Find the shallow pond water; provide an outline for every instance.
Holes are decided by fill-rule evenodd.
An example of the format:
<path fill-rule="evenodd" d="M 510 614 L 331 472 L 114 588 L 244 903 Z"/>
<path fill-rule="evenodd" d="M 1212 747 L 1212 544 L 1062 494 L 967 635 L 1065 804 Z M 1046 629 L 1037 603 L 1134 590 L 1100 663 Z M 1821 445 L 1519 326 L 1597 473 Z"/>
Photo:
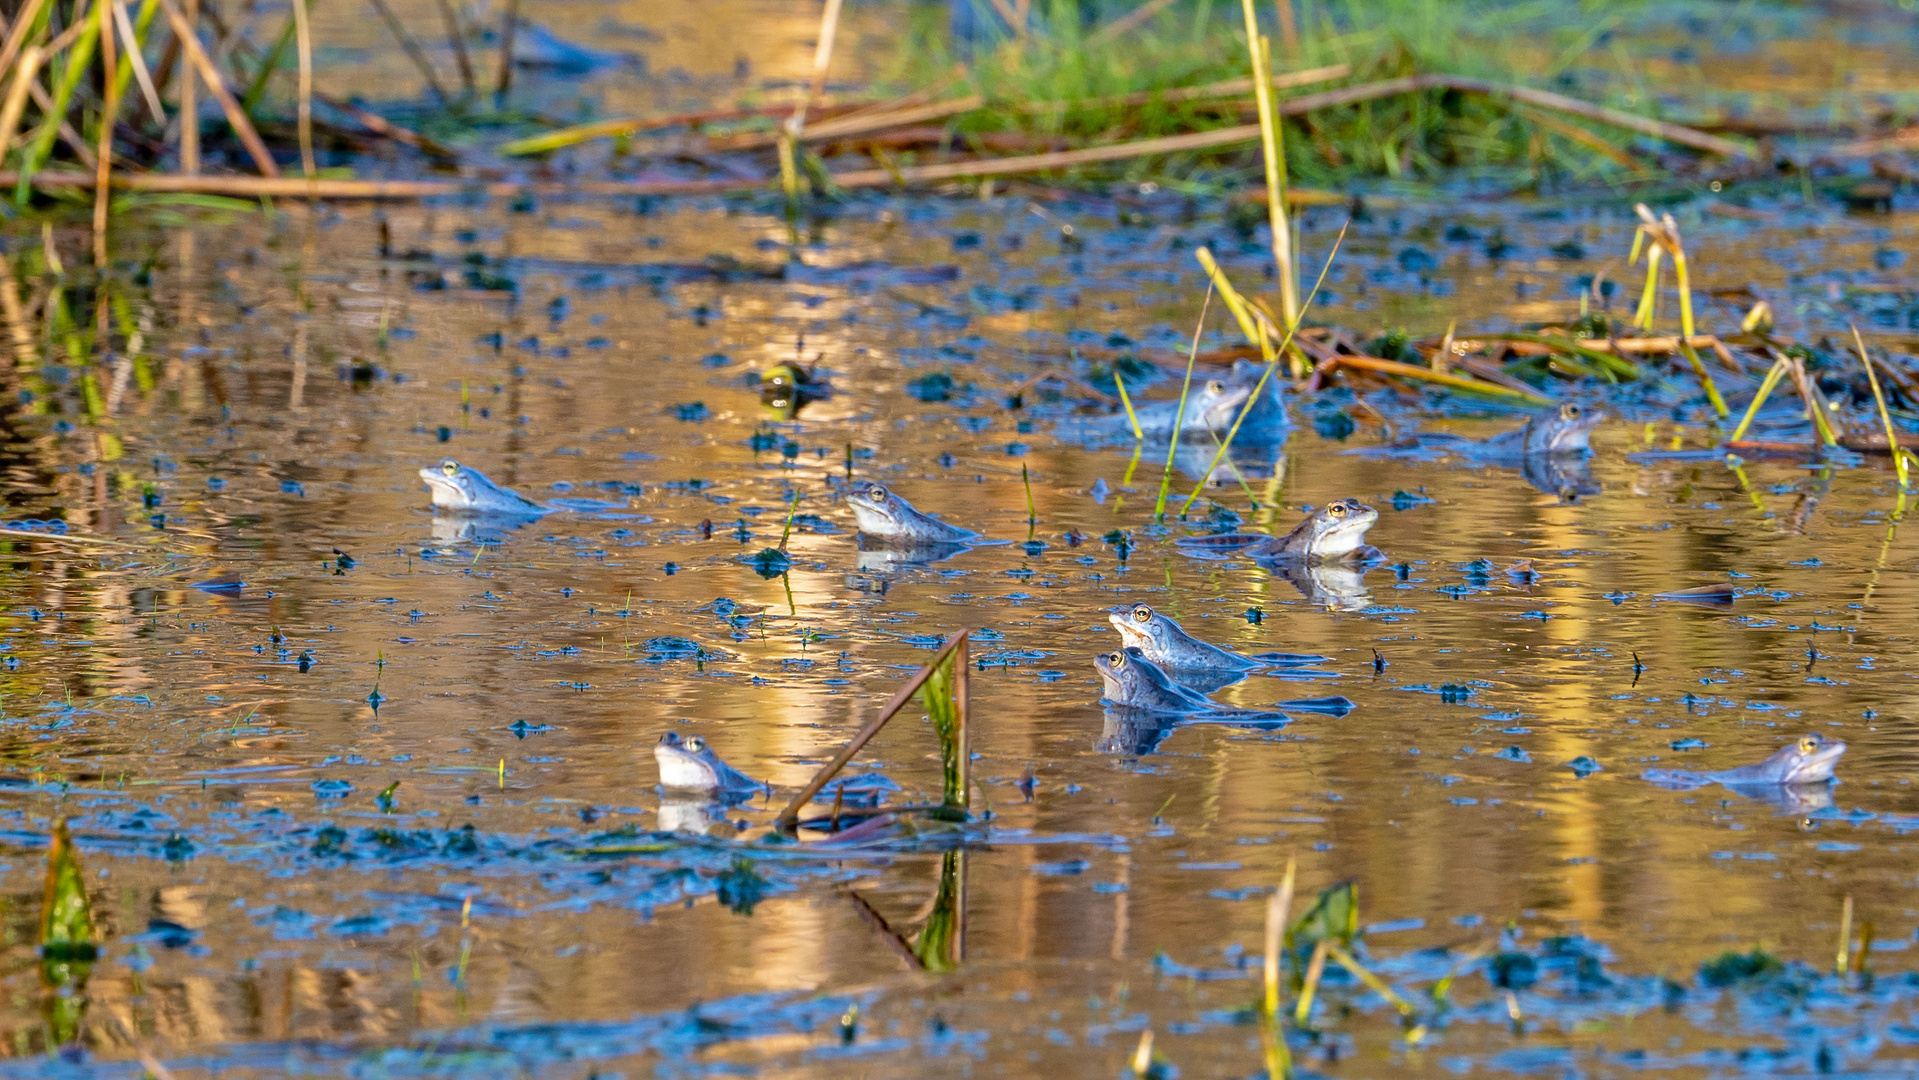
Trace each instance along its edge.
<path fill-rule="evenodd" d="M 1295 857 L 1304 893 L 1356 880 L 1368 957 L 1386 977 L 1421 993 L 1457 966 L 1453 1011 L 1412 1044 L 1383 999 L 1336 981 L 1299 1060 L 1323 1074 L 1906 1072 L 1914 1052 L 1913 696 L 1914 555 L 1883 462 L 1715 461 L 1690 384 L 1615 395 L 1580 497 L 1538 490 L 1516 469 L 1374 452 L 1388 437 L 1368 418 L 1342 442 L 1313 423 L 1348 400 L 1293 404 L 1299 431 L 1199 498 L 1276 532 L 1339 496 L 1374 505 L 1385 562 L 1362 576 L 1299 578 L 1180 554 L 1150 514 L 1165 449 L 1100 444 L 1057 438 L 1067 405 L 1006 399 L 1039 371 L 1074 369 L 1069 349 L 1183 348 L 1204 291 L 1190 249 L 1213 243 L 1242 281 L 1260 272 L 1211 207 L 1147 199 L 1147 221 L 1112 228 L 1112 203 L 872 198 L 808 227 L 790 265 L 785 223 L 755 201 L 361 208 L 237 218 L 123 237 L 152 270 L 126 293 L 127 356 L 83 367 L 23 322 L 4 415 L 7 517 L 63 520 L 103 548 L 14 543 L 0 580 L 6 758 L 0 796 L 0 894 L 8 908 L 1 1073 L 136 1075 L 145 1052 L 181 1075 L 951 1075 L 1115 1075 L 1147 1026 L 1182 1075 L 1253 1075 L 1261 1066 L 1251 1001 L 1268 891 Z M 988 833 L 965 849 L 833 860 L 666 839 L 651 747 L 663 731 L 698 732 L 749 775 L 796 789 L 950 633 L 973 632 L 974 774 Z M 1574 312 L 1578 276 L 1624 260 L 1626 204 L 1405 205 L 1355 224 L 1326 316 L 1357 328 L 1480 326 Z M 1143 600 L 1238 650 L 1324 653 L 1328 662 L 1221 691 L 1235 705 L 1344 694 L 1357 708 L 1263 727 L 1196 725 L 1144 732 L 1109 724 L 1091 657 L 1116 645 L 1104 610 Z M 1868 253 L 1908 246 L 1910 213 L 1857 218 L 1784 200 L 1747 218 L 1686 217 L 1707 285 L 1760 280 L 1792 332 L 1831 333 L 1900 279 Z M 1808 731 L 1849 742 L 1831 798 L 1783 806 L 1713 787 L 1677 792 L 1639 779 L 1647 767 L 1717 769 L 1754 762 Z M 861 555 L 844 501 L 849 471 L 1000 543 L 916 566 Z M 49 833 L 68 818 L 103 950 L 91 967 L 55 976 L 37 955 Z M 562 510 L 517 527 L 435 518 L 417 471 L 449 455 Z M 909 711 L 855 759 L 920 798 L 939 791 L 939 760 L 929 725 Z M 833 392 L 786 420 L 762 407 L 756 373 L 796 354 L 820 366 Z M 964 916 L 954 971 L 921 972 L 910 948 L 943 885 Z M 1464 416 L 1374 390 L 1367 399 L 1392 426 L 1490 434 L 1518 416 Z M 1747 992 L 1703 983 L 1701 963 L 1755 945 L 1803 966 Z M 1870 984 L 1829 977 L 1846 895 L 1873 938 Z M 776 542 L 797 496 L 790 574 L 766 580 L 749 559 Z M 1726 608 L 1656 600 L 1657 592 L 1731 580 L 1742 595 Z M 11 269 L 24 297 L 38 296 L 38 236 L 13 235 Z M 1319 258 L 1340 222 L 1322 213 L 1304 227 Z M 1507 237 L 1500 260 L 1446 231 Z M 84 260 L 82 232 L 59 231 L 67 264 Z M 780 799 L 726 815 L 764 825 Z"/>

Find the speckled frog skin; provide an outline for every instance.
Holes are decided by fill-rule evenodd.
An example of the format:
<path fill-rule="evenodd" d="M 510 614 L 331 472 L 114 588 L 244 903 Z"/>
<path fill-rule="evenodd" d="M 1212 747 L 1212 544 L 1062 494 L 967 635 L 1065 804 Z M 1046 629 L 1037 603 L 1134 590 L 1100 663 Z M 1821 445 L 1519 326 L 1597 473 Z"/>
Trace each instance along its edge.
<path fill-rule="evenodd" d="M 1110 703 L 1167 715 L 1185 715 L 1212 710 L 1217 707 L 1204 695 L 1179 685 L 1137 647 L 1128 646 L 1120 650 L 1095 657 L 1095 664 L 1102 678 L 1104 699 Z"/>
<path fill-rule="evenodd" d="M 492 481 L 479 471 L 462 465 L 454 459 L 446 458 L 439 465 L 422 468 L 418 473 L 431 492 L 433 506 L 439 509 L 456 513 L 529 516 L 546 514 L 549 510 Z"/>
<path fill-rule="evenodd" d="M 1716 783 L 1737 787 L 1804 785 L 1824 783 L 1833 779 L 1836 764 L 1847 749 L 1847 744 L 1810 732 L 1756 764 L 1714 772 L 1694 772 L 1679 770 L 1648 770 L 1643 774 L 1645 779 L 1669 785 L 1694 786 Z"/>
<path fill-rule="evenodd" d="M 864 537 L 891 544 L 908 545 L 960 544 L 977 539 L 979 534 L 950 525 L 918 510 L 897 494 L 878 483 L 867 482 L 856 486 L 846 498 L 854 513 L 859 533 Z"/>
<path fill-rule="evenodd" d="M 1365 534 L 1378 519 L 1378 512 L 1354 499 L 1349 498 L 1331 501 L 1284 536 L 1267 538 L 1243 550 L 1242 554 L 1257 558 L 1307 561 L 1334 560 L 1350 557 L 1365 547 Z"/>
<path fill-rule="evenodd" d="M 1259 662 L 1202 641 L 1188 634 L 1176 621 L 1145 604 L 1132 604 L 1109 609 L 1109 620 L 1122 637 L 1125 645 L 1139 648 L 1146 658 L 1164 669 L 1239 672 L 1264 666 Z"/>

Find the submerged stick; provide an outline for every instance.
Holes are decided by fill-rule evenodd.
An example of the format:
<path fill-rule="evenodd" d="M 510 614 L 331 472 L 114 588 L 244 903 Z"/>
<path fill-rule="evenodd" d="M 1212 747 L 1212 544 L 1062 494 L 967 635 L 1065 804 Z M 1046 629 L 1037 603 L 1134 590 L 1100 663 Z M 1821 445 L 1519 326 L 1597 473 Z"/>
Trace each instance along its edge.
<path fill-rule="evenodd" d="M 970 633 L 963 630 L 944 645 L 931 661 L 917 672 L 882 707 L 878 715 L 857 733 L 793 798 L 771 824 L 774 832 L 791 832 L 796 824 L 798 813 L 893 716 L 903 708 L 945 661 L 963 647 Z"/>

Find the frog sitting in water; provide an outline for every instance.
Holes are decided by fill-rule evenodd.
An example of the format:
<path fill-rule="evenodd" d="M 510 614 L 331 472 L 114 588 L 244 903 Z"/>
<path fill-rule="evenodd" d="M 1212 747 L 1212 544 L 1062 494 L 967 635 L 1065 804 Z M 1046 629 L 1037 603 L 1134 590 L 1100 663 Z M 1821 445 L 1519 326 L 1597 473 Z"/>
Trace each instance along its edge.
<path fill-rule="evenodd" d="M 697 735 L 682 736 L 670 731 L 661 736 L 654 749 L 662 786 L 670 791 L 703 793 L 718 798 L 740 798 L 771 789 L 722 761 L 703 738 Z"/>
<path fill-rule="evenodd" d="M 1606 417 L 1603 411 L 1569 402 L 1533 416 L 1521 428 L 1494 436 L 1478 444 L 1477 452 L 1486 456 L 1511 458 L 1590 452 L 1590 433 Z"/>
<path fill-rule="evenodd" d="M 1283 711 L 1244 709 L 1217 704 L 1198 691 L 1182 686 L 1168 673 L 1148 658 L 1138 647 L 1126 646 L 1120 650 L 1095 657 L 1095 665 L 1102 679 L 1102 700 L 1110 705 L 1132 710 L 1137 714 L 1184 718 L 1194 720 L 1263 726 L 1288 723 L 1291 718 Z"/>
<path fill-rule="evenodd" d="M 1176 681 L 1189 688 L 1204 691 L 1215 690 L 1248 672 L 1277 664 L 1304 664 L 1326 662 L 1328 656 L 1276 653 L 1250 657 L 1201 641 L 1185 631 L 1178 622 L 1146 604 L 1138 603 L 1109 609 L 1109 621 L 1120 634 L 1125 644 L 1140 649 L 1144 656 L 1169 673 Z"/>
<path fill-rule="evenodd" d="M 1182 538 L 1177 542 L 1180 549 L 1192 553 L 1241 554 L 1255 559 L 1282 562 L 1366 561 L 1382 557 L 1377 549 L 1365 543 L 1365 534 L 1378 519 L 1378 512 L 1354 499 L 1332 500 L 1284 536 L 1274 537 L 1255 534 L 1232 534 Z"/>
<path fill-rule="evenodd" d="M 1810 732 L 1756 764 L 1714 772 L 1654 769 L 1647 770 L 1641 775 L 1648 781 L 1683 790 L 1719 783 L 1735 790 L 1754 788 L 1826 784 L 1832 780 L 1837 761 L 1847 749 L 1847 744 Z"/>
<path fill-rule="evenodd" d="M 524 498 L 514 491 L 496 484 L 479 471 L 462 465 L 454 459 L 446 458 L 439 465 L 421 468 L 418 473 L 431 492 L 432 504 L 439 509 L 456 513 L 480 515 L 504 515 L 528 517 L 550 513 L 549 509 Z"/>
<path fill-rule="evenodd" d="M 918 510 L 905 500 L 880 484 L 868 482 L 856 486 L 846 498 L 853 511 L 861 538 L 889 545 L 903 547 L 965 544 L 977 540 L 980 534 L 947 524 Z"/>

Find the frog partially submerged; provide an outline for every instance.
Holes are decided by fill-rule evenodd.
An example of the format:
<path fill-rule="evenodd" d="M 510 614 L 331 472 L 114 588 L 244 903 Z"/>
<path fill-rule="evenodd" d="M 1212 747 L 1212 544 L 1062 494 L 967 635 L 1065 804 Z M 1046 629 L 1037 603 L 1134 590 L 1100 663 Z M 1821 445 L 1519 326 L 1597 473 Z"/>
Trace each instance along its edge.
<path fill-rule="evenodd" d="M 754 780 L 723 761 L 699 735 L 682 736 L 670 731 L 661 736 L 653 748 L 662 786 L 670 791 L 704 793 L 717 798 L 739 798 L 770 790 L 769 786 Z"/>
<path fill-rule="evenodd" d="M 948 524 L 918 510 L 900 496 L 875 481 L 858 484 L 848 495 L 847 500 L 853 511 L 862 542 L 873 541 L 886 545 L 901 547 L 960 545 L 978 540 L 980 534 Z"/>
<path fill-rule="evenodd" d="M 1134 715 L 1153 715 L 1182 718 L 1189 722 L 1198 721 L 1262 726 L 1288 723 L 1291 718 L 1283 711 L 1246 709 L 1217 704 L 1199 691 L 1183 686 L 1136 646 L 1126 646 L 1117 651 L 1096 656 L 1095 665 L 1102 678 L 1102 702 L 1134 711 Z"/>
<path fill-rule="evenodd" d="M 530 517 L 551 513 L 551 508 L 534 503 L 510 489 L 498 485 L 478 470 L 467 467 L 449 457 L 436 466 L 423 467 L 418 473 L 431 492 L 433 506 L 441 510 L 462 514 Z"/>
<path fill-rule="evenodd" d="M 1478 444 L 1477 452 L 1490 457 L 1516 458 L 1524 456 L 1588 453 L 1591 432 L 1606 417 L 1603 411 L 1568 402 L 1531 417 L 1521 428 L 1492 437 Z"/>
<path fill-rule="evenodd" d="M 1250 392 L 1250 386 L 1219 380 L 1209 380 L 1188 387 L 1183 408 L 1178 398 L 1135 406 L 1133 417 L 1138 422 L 1140 436 L 1147 439 L 1169 440 L 1177 427 L 1182 437 L 1202 435 L 1209 431 L 1221 436 L 1231 427 Z M 1122 415 L 1115 420 L 1131 430 L 1130 425 Z"/>
<path fill-rule="evenodd" d="M 1284 536 L 1274 537 L 1255 534 L 1234 534 L 1181 538 L 1177 545 L 1183 550 L 1194 553 L 1239 554 L 1259 560 L 1294 562 L 1365 561 L 1381 557 L 1377 549 L 1365 543 L 1364 536 L 1378 518 L 1378 512 L 1354 499 L 1336 499 L 1315 512 Z"/>
<path fill-rule="evenodd" d="M 1714 772 L 1655 769 L 1646 770 L 1642 775 L 1646 780 L 1682 791 L 1717 783 L 1743 793 L 1747 789 L 1827 784 L 1833 780 L 1836 763 L 1847 749 L 1847 744 L 1810 732 L 1756 764 Z"/>
<path fill-rule="evenodd" d="M 1230 683 L 1245 673 L 1280 664 L 1302 664 L 1326 662 L 1326 656 L 1279 653 L 1250 657 L 1201 641 L 1185 631 L 1178 622 L 1143 603 L 1109 608 L 1109 621 L 1120 634 L 1125 645 L 1140 649 L 1142 654 L 1187 688 L 1208 692 Z"/>

